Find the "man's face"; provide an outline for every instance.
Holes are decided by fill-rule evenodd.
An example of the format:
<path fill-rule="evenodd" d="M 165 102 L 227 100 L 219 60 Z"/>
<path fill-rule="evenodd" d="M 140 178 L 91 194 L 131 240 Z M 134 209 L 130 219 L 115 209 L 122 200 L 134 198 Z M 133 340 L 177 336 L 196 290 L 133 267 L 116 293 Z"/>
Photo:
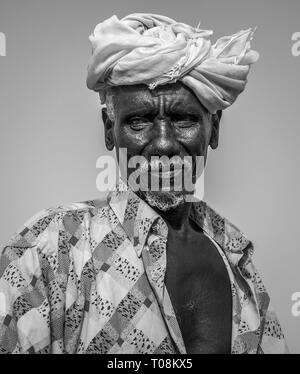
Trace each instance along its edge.
<path fill-rule="evenodd" d="M 119 148 L 126 148 L 128 160 L 133 156 L 143 156 L 150 162 L 152 156 L 165 156 L 169 157 L 178 156 L 182 159 L 186 156 L 192 156 L 193 160 L 198 156 L 202 156 L 206 160 L 209 144 L 214 150 L 218 143 L 219 116 L 211 114 L 204 108 L 193 93 L 181 83 L 177 83 L 158 87 L 151 91 L 145 85 L 116 87 L 112 91 L 112 98 L 114 114 L 113 120 L 103 113 L 103 118 L 105 126 L 106 146 L 110 151 L 116 146 L 116 153 L 119 160 Z M 161 190 L 155 193 L 150 191 L 145 197 L 149 204 L 164 210 L 171 208 L 184 201 L 184 192 L 165 193 Z M 133 170 L 128 169 L 128 177 Z M 196 165 L 193 163 L 193 173 Z M 163 204 L 157 205 L 158 200 Z"/>

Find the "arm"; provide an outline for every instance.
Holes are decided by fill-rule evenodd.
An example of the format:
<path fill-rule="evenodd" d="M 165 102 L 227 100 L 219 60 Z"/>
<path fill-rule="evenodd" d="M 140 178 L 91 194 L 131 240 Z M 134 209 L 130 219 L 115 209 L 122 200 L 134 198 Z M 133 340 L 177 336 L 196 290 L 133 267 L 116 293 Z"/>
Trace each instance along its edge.
<path fill-rule="evenodd" d="M 260 326 L 258 330 L 259 334 L 259 339 L 257 353 L 260 354 L 285 354 L 289 353 L 284 334 L 271 302 L 270 297 L 264 284 L 254 264 L 251 262 L 246 266 L 251 276 L 253 290 L 257 301 L 257 305 L 259 309 L 260 321 Z"/>
<path fill-rule="evenodd" d="M 0 353 L 50 353 L 51 345 L 50 320 L 49 284 L 48 283 L 51 278 L 51 268 L 45 254 L 51 235 L 51 224 L 53 227 L 53 217 L 49 216 L 48 212 L 45 211 L 40 213 L 25 224 L 23 228 L 11 239 L 9 243 L 2 252 L 0 258 Z"/>
<path fill-rule="evenodd" d="M 3 251 L 0 260 L 1 273 L 0 284 L 0 347 L 1 353 L 32 353 L 41 352 L 46 353 L 49 349 L 50 340 L 49 317 L 49 303 L 47 297 L 47 292 L 44 285 L 38 259 L 37 247 L 29 247 L 6 246 Z"/>

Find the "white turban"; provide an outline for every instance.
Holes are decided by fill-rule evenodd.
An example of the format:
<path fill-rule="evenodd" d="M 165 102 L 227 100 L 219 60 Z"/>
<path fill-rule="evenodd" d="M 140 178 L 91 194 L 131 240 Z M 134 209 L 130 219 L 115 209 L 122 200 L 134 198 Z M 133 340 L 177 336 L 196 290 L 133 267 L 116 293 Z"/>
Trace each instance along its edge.
<path fill-rule="evenodd" d="M 259 57 L 258 53 L 252 50 L 250 46 L 254 31 L 250 29 L 241 31 L 233 35 L 220 38 L 213 46 L 210 39 L 213 32 L 208 30 L 201 30 L 160 15 L 148 14 L 132 14 L 120 20 L 114 16 L 97 25 L 93 34 L 89 36 L 92 46 L 92 55 L 88 66 L 87 87 L 102 94 L 102 102 L 105 102 L 105 89 L 111 86 L 145 84 L 153 90 L 156 86 L 180 81 L 191 89 L 202 104 L 211 113 L 225 109 L 230 106 L 244 89 L 251 64 L 256 62 Z"/>

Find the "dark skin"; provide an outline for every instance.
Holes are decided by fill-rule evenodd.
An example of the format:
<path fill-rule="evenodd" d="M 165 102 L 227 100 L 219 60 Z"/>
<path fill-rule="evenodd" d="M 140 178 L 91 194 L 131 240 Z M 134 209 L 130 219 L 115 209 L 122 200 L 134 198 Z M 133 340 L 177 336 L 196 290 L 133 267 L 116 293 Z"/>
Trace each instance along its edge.
<path fill-rule="evenodd" d="M 211 241 L 207 238 L 199 227 L 189 219 L 191 207 L 191 203 L 185 203 L 167 211 L 158 211 L 168 225 L 167 264 L 165 283 L 173 305 L 186 348 L 187 353 L 231 353 L 232 304 L 231 287 L 226 267 L 217 249 Z M 192 91 L 180 83 L 157 87 L 153 92 L 143 85 L 118 87 L 113 89 L 114 101 L 114 120 L 109 118 L 105 109 L 103 111 L 103 120 L 105 127 L 105 139 L 108 150 L 116 149 L 117 157 L 121 148 L 127 148 L 128 158 L 135 155 L 141 155 L 150 160 L 150 156 L 204 156 L 206 161 L 208 147 L 216 149 L 218 144 L 220 112 L 212 116 L 200 103 Z"/>

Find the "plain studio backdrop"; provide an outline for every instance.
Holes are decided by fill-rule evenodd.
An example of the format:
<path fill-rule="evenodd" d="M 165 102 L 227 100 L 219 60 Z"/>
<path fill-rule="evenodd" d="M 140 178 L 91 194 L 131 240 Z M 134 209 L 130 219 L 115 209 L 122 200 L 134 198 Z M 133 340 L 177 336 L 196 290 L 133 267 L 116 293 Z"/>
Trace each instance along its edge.
<path fill-rule="evenodd" d="M 232 107 L 225 111 L 221 124 L 219 148 L 210 154 L 205 176 L 205 200 L 216 210 L 231 220 L 252 240 L 255 246 L 254 260 L 271 296 L 292 353 L 300 353 L 300 318 L 292 315 L 292 294 L 300 292 L 299 213 L 299 158 L 300 57 L 292 56 L 292 35 L 300 30 L 300 0 L 260 0 L 183 0 L 117 0 L 46 0 L 0 0 L 0 31 L 6 35 L 6 57 L 0 56 L 0 123 L 1 127 L 0 148 L 1 183 L 0 206 L 0 242 L 1 248 L 18 228 L 30 217 L 45 208 L 99 197 L 96 187 L 96 161 L 99 156 L 110 153 L 105 150 L 98 95 L 88 90 L 85 85 L 87 63 L 91 50 L 88 38 L 96 24 L 115 14 L 120 18 L 130 13 L 145 12 L 163 14 L 196 27 L 201 20 L 201 28 L 214 30 L 214 39 L 254 26 L 258 27 L 252 46 L 260 52 L 260 60 L 252 69 L 246 90 Z"/>

